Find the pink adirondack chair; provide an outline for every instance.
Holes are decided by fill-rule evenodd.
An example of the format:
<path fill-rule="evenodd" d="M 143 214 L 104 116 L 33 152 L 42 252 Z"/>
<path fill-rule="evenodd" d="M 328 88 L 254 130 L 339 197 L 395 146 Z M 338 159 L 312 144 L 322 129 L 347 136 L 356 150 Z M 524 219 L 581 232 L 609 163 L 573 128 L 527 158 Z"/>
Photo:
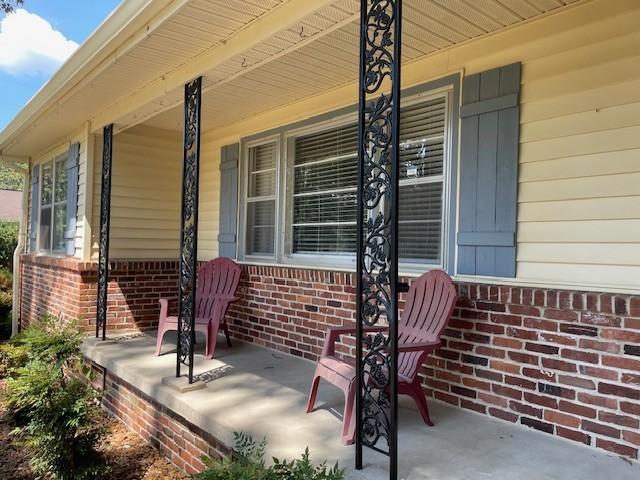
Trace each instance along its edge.
<path fill-rule="evenodd" d="M 229 305 L 239 299 L 234 296 L 239 283 L 241 267 L 233 261 L 227 258 L 220 257 L 210 261 L 199 269 L 197 274 L 195 330 L 204 333 L 206 338 L 205 349 L 206 358 L 213 359 L 219 327 L 222 327 L 226 337 L 227 344 L 230 348 L 231 343 L 225 316 Z M 177 329 L 177 316 L 168 316 L 169 304 L 169 299 L 160 299 L 160 313 L 157 340 L 156 356 L 160 355 L 163 338 L 166 332 Z"/>
<path fill-rule="evenodd" d="M 440 337 L 452 314 L 457 298 L 456 289 L 451 279 L 444 271 L 436 270 L 424 274 L 412 282 L 398 326 L 398 392 L 412 397 L 416 403 L 423 419 L 427 425 L 433 426 L 429 416 L 425 393 L 422 388 L 418 372 L 426 356 L 440 346 Z M 343 390 L 345 397 L 345 406 L 342 429 L 342 440 L 344 444 L 350 444 L 354 442 L 355 422 L 354 414 L 356 373 L 354 367 L 335 357 L 335 344 L 341 335 L 355 335 L 355 327 L 339 327 L 328 329 L 323 350 L 313 378 L 307 406 L 307 413 L 312 412 L 314 408 L 320 379 L 322 378 Z M 387 327 L 367 327 L 364 332 L 386 331 Z"/>

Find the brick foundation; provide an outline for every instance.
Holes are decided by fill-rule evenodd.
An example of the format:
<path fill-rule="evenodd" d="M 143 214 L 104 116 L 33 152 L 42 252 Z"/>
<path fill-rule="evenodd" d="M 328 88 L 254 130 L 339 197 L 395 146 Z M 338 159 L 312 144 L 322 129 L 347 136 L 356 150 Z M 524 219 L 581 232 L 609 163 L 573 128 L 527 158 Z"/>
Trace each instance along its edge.
<path fill-rule="evenodd" d="M 448 403 L 511 422 L 515 422 L 636 460 L 640 443 L 640 297 L 463 283 L 458 285 L 459 301 L 452 320 L 443 337 L 444 348 L 429 358 L 423 369 L 424 383 L 428 395 Z M 355 283 L 353 274 L 279 267 L 244 266 L 241 284 L 240 301 L 232 307 L 229 315 L 233 334 L 243 340 L 313 360 L 321 353 L 325 329 L 354 322 Z M 352 356 L 353 340 L 339 346 L 341 355 Z"/>
<path fill-rule="evenodd" d="M 425 389 L 431 397 L 506 421 L 515 422 L 549 433 L 637 460 L 640 443 L 640 296 L 621 295 L 460 283 L 458 287 L 460 298 L 451 323 L 443 338 L 443 348 L 429 358 L 423 369 Z M 228 319 L 233 337 L 311 360 L 318 359 L 327 327 L 353 324 L 354 319 L 355 287 L 354 274 L 293 268 L 245 265 L 239 291 L 240 301 L 230 307 Z M 84 327 L 90 330 L 95 318 L 96 265 L 33 257 L 23 263 L 23 326 L 44 311 L 81 319 Z M 178 262 L 114 262 L 109 290 L 109 329 L 152 329 L 158 316 L 157 298 L 176 296 Z M 350 358 L 353 353 L 354 339 L 348 339 L 337 347 L 339 354 Z"/>
<path fill-rule="evenodd" d="M 93 383 L 103 391 L 102 406 L 107 413 L 123 422 L 129 429 L 139 434 L 143 439 L 163 453 L 177 467 L 190 474 L 202 471 L 205 467 L 201 460 L 204 455 L 217 458 L 230 453 L 230 449 L 211 435 L 153 399 L 135 387 L 96 364 L 92 364 L 94 372 L 99 373 Z"/>
<path fill-rule="evenodd" d="M 20 325 L 22 329 L 46 313 L 61 317 L 66 320 L 78 320 L 82 329 L 92 333 L 95 329 L 97 285 L 97 264 L 93 262 L 85 263 L 72 258 L 58 258 L 42 256 L 22 255 L 21 260 L 21 308 Z M 108 310 L 107 321 L 108 331 L 143 330 L 156 328 L 159 312 L 158 298 L 177 298 L 178 261 L 168 260 L 166 261 L 117 261 L 111 262 L 108 292 Z"/>

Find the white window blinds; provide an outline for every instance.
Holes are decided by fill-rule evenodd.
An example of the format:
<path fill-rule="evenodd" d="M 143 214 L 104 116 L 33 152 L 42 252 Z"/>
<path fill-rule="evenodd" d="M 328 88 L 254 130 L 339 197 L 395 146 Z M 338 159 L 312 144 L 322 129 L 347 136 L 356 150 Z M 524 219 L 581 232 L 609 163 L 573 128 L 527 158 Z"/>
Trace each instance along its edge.
<path fill-rule="evenodd" d="M 418 263 L 439 264 L 441 260 L 441 238 L 443 211 L 443 195 L 446 111 L 446 97 L 439 97 L 434 99 L 402 108 L 400 126 L 400 180 L 398 225 L 399 247 L 399 255 L 401 260 L 408 263 Z"/>
<path fill-rule="evenodd" d="M 276 179 L 277 141 L 267 143 L 249 148 L 248 176 L 247 180 L 246 249 L 246 253 L 250 255 L 267 256 L 274 256 L 276 204 Z"/>
<path fill-rule="evenodd" d="M 356 221 L 357 151 L 357 129 L 354 124 L 294 138 L 293 188 L 292 239 L 292 253 L 341 254 L 349 254 L 355 252 L 356 231 Z"/>
<path fill-rule="evenodd" d="M 293 171 L 290 186 L 290 216 L 291 254 L 354 254 L 356 246 L 357 125 L 351 124 L 296 137 L 292 139 Z M 439 263 L 441 259 L 441 236 L 445 146 L 446 98 L 443 96 L 404 107 L 401 113 L 400 136 L 399 247 L 401 261 L 411 263 Z"/>

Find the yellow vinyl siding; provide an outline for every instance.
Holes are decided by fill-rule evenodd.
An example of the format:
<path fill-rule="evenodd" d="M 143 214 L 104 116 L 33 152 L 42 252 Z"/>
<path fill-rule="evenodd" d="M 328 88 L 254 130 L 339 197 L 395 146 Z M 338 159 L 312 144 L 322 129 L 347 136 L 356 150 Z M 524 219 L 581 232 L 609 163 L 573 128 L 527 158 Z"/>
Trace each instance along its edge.
<path fill-rule="evenodd" d="M 548 56 L 527 61 L 526 54 L 523 59 L 518 248 L 518 279 L 630 289 L 640 289 L 640 31 L 640 4 L 627 2 L 599 2 L 582 8 L 592 8 L 595 21 L 587 25 L 569 25 Z M 626 4 L 630 9 L 621 15 L 609 16 L 606 10 L 610 4 Z"/>
<path fill-rule="evenodd" d="M 136 127 L 113 136 L 110 254 L 111 259 L 174 259 L 178 257 L 181 192 L 181 181 L 182 146 L 180 133 L 140 127 Z M 102 166 L 102 141 L 95 141 L 92 227 L 92 258 L 97 260 Z"/>
<path fill-rule="evenodd" d="M 209 135 L 203 134 L 201 141 L 200 188 L 198 243 L 198 260 L 208 260 L 218 256 L 218 244 L 220 197 L 220 152 L 222 144 Z"/>
<path fill-rule="evenodd" d="M 640 154 L 640 1 L 592 2 L 556 15 L 552 15 L 477 41 L 473 41 L 407 64 L 403 71 L 404 86 L 411 86 L 456 72 L 475 73 L 518 61 L 523 63 L 521 102 L 521 144 L 519 181 L 517 282 L 615 290 L 640 290 Z M 228 142 L 356 103 L 355 84 L 350 84 L 280 108 L 254 115 L 241 122 L 209 132 L 212 138 L 228 138 Z"/>

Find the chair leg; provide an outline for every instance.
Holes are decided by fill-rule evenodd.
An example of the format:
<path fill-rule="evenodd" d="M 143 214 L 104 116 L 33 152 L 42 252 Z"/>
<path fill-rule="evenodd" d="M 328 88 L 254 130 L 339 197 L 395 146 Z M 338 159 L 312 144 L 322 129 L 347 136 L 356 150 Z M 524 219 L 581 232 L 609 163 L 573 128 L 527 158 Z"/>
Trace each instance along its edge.
<path fill-rule="evenodd" d="M 355 381 L 350 384 L 348 389 L 345 393 L 345 404 L 343 417 L 342 436 L 342 441 L 344 445 L 349 445 L 354 443 L 355 429 Z"/>
<path fill-rule="evenodd" d="M 213 358 L 216 347 L 217 338 L 219 329 L 219 322 L 210 322 L 206 334 L 207 337 L 206 342 L 206 350 L 205 354 L 207 359 L 211 359 Z"/>
<path fill-rule="evenodd" d="M 227 346 L 228 348 L 232 347 L 228 326 L 227 322 L 225 321 L 223 325 L 223 330 L 226 338 Z"/>
<path fill-rule="evenodd" d="M 318 388 L 319 386 L 320 376 L 316 374 L 313 378 L 309 395 L 306 409 L 306 413 L 309 413 L 313 411 L 315 406 L 315 400 L 316 402 Z"/>
<path fill-rule="evenodd" d="M 166 333 L 166 332 L 170 330 L 167 325 L 161 324 L 158 328 L 156 345 L 156 349 L 155 356 L 159 356 L 160 355 L 162 346 L 163 338 Z"/>
<path fill-rule="evenodd" d="M 434 426 L 430 418 L 427 403 L 426 396 L 420 382 L 419 377 L 416 377 L 416 381 L 412 382 L 413 383 L 407 385 L 406 393 L 413 398 L 424 421 L 428 426 Z"/>

